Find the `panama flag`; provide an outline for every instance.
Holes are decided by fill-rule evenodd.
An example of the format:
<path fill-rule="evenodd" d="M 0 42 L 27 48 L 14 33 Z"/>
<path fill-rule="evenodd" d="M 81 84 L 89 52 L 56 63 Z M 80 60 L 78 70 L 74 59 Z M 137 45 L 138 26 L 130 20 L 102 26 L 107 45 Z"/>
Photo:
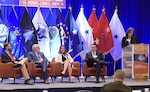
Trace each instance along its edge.
<path fill-rule="evenodd" d="M 122 39 L 125 35 L 125 32 L 121 22 L 117 14 L 117 8 L 114 13 L 110 22 L 110 27 L 112 31 L 113 39 L 114 43 L 114 47 L 111 51 L 111 54 L 114 60 L 115 61 L 119 60 L 121 58 L 122 54 L 122 50 L 121 43 Z"/>
<path fill-rule="evenodd" d="M 36 12 L 32 21 L 36 30 L 37 35 L 38 43 L 40 47 L 41 52 L 43 52 L 46 57 L 49 57 L 50 53 L 49 37 L 48 28 L 45 22 L 40 9 L 39 6 Z"/>
<path fill-rule="evenodd" d="M 91 50 L 91 46 L 94 42 L 93 39 L 92 30 L 88 23 L 88 22 L 84 14 L 83 8 L 81 8 L 78 16 L 76 22 L 79 29 L 80 35 L 81 33 L 81 37 L 83 44 L 84 51 L 83 54 L 84 59 L 85 58 L 85 54 Z"/>

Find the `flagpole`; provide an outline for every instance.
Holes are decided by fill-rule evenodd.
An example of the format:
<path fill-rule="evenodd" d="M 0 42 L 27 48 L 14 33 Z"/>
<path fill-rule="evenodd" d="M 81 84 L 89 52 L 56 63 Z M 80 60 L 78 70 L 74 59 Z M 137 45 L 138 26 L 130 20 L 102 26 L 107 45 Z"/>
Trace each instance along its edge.
<path fill-rule="evenodd" d="M 51 7 L 52 3 L 50 0 L 50 4 L 49 2 L 50 6 L 49 9 L 51 13 L 52 14 L 53 14 L 52 9 L 52 5 Z"/>

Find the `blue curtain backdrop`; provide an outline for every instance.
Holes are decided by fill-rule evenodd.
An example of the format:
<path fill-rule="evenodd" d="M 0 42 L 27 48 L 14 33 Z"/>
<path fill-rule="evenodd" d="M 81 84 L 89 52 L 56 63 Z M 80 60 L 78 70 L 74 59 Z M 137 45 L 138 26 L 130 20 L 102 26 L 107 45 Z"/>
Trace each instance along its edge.
<path fill-rule="evenodd" d="M 103 5 L 104 6 L 106 10 L 106 15 L 109 21 L 110 21 L 111 18 L 114 12 L 115 7 L 117 6 L 118 10 L 118 14 L 123 25 L 125 30 L 129 27 L 131 27 L 131 26 L 135 28 L 135 35 L 137 36 L 139 43 L 143 43 L 148 44 L 150 43 L 150 22 L 150 8 L 149 3 L 150 5 L 150 0 L 66 0 L 67 2 L 66 9 L 63 9 L 62 12 L 64 17 L 65 17 L 68 10 L 70 3 L 73 9 L 73 15 L 75 18 L 76 19 L 78 14 L 80 10 L 80 6 L 83 5 L 86 18 L 88 19 L 92 10 L 93 5 L 95 5 L 97 17 L 99 18 L 102 10 Z M 108 54 L 106 57 L 106 61 L 110 61 L 110 63 L 108 67 L 108 75 L 112 75 L 114 72 L 114 64 L 115 64 L 111 56 L 111 55 Z M 12 9 L 11 8 L 13 7 L 9 6 L 2 6 L 2 11 L 6 20 L 6 22 Z M 16 6 L 15 9 L 17 13 L 20 22 L 24 9 L 24 7 L 22 7 Z M 34 15 L 37 9 L 38 8 L 33 7 L 29 7 L 28 9 L 30 17 L 33 18 Z M 41 9 L 44 19 L 46 19 L 49 13 L 50 12 L 48 8 L 41 8 Z M 121 60 L 118 60 L 116 64 L 116 69 L 120 68 L 120 64 Z M 58 9 L 52 9 L 54 15 L 55 15 L 56 18 L 57 16 Z M 2 0 L 2 2 L 7 1 L 12 1 L 10 0 Z M 16 1 L 18 0 L 13 0 Z M 8 2 L 10 3 L 12 2 Z"/>

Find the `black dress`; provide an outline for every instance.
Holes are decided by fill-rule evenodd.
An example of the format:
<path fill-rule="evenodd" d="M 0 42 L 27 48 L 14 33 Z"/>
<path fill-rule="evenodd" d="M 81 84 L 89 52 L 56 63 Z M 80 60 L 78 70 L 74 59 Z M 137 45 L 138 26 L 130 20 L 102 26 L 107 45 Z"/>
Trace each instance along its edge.
<path fill-rule="evenodd" d="M 130 43 L 126 40 L 129 39 L 127 37 L 123 37 L 122 42 L 122 48 L 126 47 L 127 45 L 131 44 L 135 44 L 139 42 L 138 41 L 136 37 L 132 37 L 131 40 L 131 42 Z"/>

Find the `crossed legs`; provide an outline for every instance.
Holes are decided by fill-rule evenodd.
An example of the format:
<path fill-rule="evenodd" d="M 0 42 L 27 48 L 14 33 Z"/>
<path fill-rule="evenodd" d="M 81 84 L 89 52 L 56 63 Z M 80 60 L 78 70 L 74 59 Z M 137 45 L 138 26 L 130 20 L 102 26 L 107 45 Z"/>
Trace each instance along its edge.
<path fill-rule="evenodd" d="M 70 63 L 67 59 L 64 63 L 64 69 L 62 73 L 63 74 L 65 74 L 67 70 L 69 77 L 69 81 L 72 82 L 72 75 L 71 77 L 72 73 L 72 68 Z"/>

